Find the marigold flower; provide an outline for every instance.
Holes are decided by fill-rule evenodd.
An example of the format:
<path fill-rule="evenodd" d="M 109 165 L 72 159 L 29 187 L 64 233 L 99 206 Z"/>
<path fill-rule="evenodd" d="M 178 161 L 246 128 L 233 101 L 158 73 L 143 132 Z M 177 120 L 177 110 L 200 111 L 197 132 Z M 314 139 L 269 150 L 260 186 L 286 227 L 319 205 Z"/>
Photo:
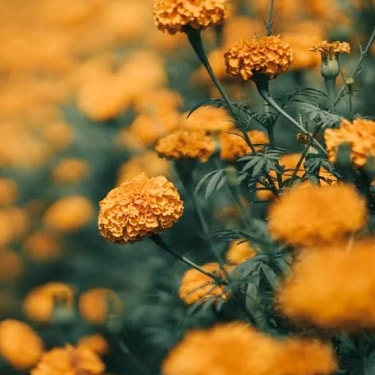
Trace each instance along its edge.
<path fill-rule="evenodd" d="M 185 273 L 181 281 L 179 292 L 179 297 L 187 304 L 192 304 L 196 302 L 205 302 L 211 300 L 215 301 L 220 300 L 225 300 L 227 296 L 224 291 L 223 285 L 219 285 L 210 277 L 195 269 L 188 269 Z M 213 262 L 202 265 L 201 268 L 221 278 L 226 278 L 226 273 L 223 268 L 219 263 Z"/>
<path fill-rule="evenodd" d="M 89 375 L 102 375 L 105 369 L 105 365 L 97 355 L 90 350 L 82 348 L 76 348 L 69 345 L 63 348 L 55 348 L 43 354 L 42 358 L 38 364 L 30 373 L 30 375 L 67 375 L 65 374 L 78 375 L 82 374 Z"/>
<path fill-rule="evenodd" d="M 233 322 L 214 326 L 207 330 L 193 330 L 187 333 L 183 340 L 172 349 L 162 364 L 162 372 L 166 375 L 202 375 L 202 369 L 210 369 L 210 373 L 221 375 L 227 374 L 246 375 L 250 374 L 255 375 L 271 374 L 276 375 L 297 375 L 330 374 L 338 367 L 331 346 L 320 341 L 294 338 L 277 339 L 257 331 L 243 322 Z"/>
<path fill-rule="evenodd" d="M 359 168 L 364 166 L 367 162 L 369 157 L 375 157 L 375 121 L 363 119 L 355 119 L 352 123 L 343 118 L 338 129 L 325 129 L 324 136 L 329 159 L 333 163 L 337 161 L 337 154 L 339 146 L 344 143 L 349 143 L 351 148 L 351 159 L 354 167 Z"/>
<path fill-rule="evenodd" d="M 117 316 L 121 314 L 123 309 L 123 302 L 115 292 L 109 289 L 105 288 L 93 288 L 88 290 L 81 295 L 79 299 L 79 310 L 82 318 L 89 322 L 93 324 L 101 324 L 105 323 L 107 319 L 111 316 Z"/>
<path fill-rule="evenodd" d="M 275 78 L 281 73 L 287 71 L 293 60 L 293 54 L 290 45 L 280 40 L 279 36 L 265 36 L 258 39 L 255 37 L 246 40 L 242 40 L 227 51 L 224 55 L 226 65 L 227 73 L 236 77 L 242 78 L 244 80 L 250 80 L 255 73 L 265 74 L 270 78 Z"/>
<path fill-rule="evenodd" d="M 63 232 L 73 232 L 79 230 L 90 222 L 93 217 L 94 211 L 93 205 L 90 200 L 83 196 L 75 195 L 70 196 L 66 196 L 59 199 L 50 206 L 45 213 L 43 219 L 44 222 L 47 227 Z"/>
<path fill-rule="evenodd" d="M 74 300 L 74 290 L 69 285 L 58 282 L 50 282 L 33 289 L 26 295 L 23 304 L 23 312 L 29 319 L 43 323 L 47 323 L 51 321 L 57 313 L 65 312 L 69 315 L 72 311 Z"/>
<path fill-rule="evenodd" d="M 31 258 L 36 261 L 41 261 L 41 262 L 50 260 L 55 259 L 61 254 L 61 247 L 55 235 L 52 233 L 45 230 L 39 230 L 28 235 L 23 242 L 23 249 L 24 253 Z"/>
<path fill-rule="evenodd" d="M 203 162 L 208 160 L 215 150 L 215 144 L 213 138 L 203 130 L 192 130 L 180 129 L 159 139 L 155 147 L 156 152 L 161 156 L 171 159 L 184 159 L 182 158 L 193 159 L 198 158 Z"/>
<path fill-rule="evenodd" d="M 10 364 L 14 367 L 21 370 L 27 369 L 32 367 L 37 363 L 43 352 L 43 342 L 36 332 L 28 325 L 20 321 L 9 319 L 5 319 L 0 324 L 0 355 Z"/>
<path fill-rule="evenodd" d="M 171 227 L 179 220 L 183 213 L 183 203 L 175 186 L 163 176 L 158 176 L 149 178 L 143 173 L 111 190 L 103 200 L 99 202 L 100 207 L 98 219 L 98 224 L 101 235 L 109 241 L 123 244 L 135 242 L 150 234 L 155 234 Z"/>
<path fill-rule="evenodd" d="M 256 251 L 253 249 L 248 241 L 244 239 L 237 239 L 233 241 L 231 241 L 231 242 L 228 249 L 226 253 L 226 259 L 229 264 L 236 265 L 240 264 L 256 255 Z"/>
<path fill-rule="evenodd" d="M 24 268 L 24 264 L 23 259 L 20 255 L 10 250 L 4 248 L 0 248 L 0 282 L 11 282 L 16 280 L 22 273 Z"/>
<path fill-rule="evenodd" d="M 59 183 L 76 183 L 80 182 L 88 176 L 89 171 L 89 167 L 86 161 L 75 158 L 68 158 L 70 159 L 65 159 L 59 162 L 54 168 L 52 172 L 52 177 L 54 182 Z"/>
<path fill-rule="evenodd" d="M 335 54 L 336 55 L 340 53 L 350 53 L 351 49 L 349 43 L 345 42 L 341 42 L 337 41 L 333 42 L 328 42 L 325 40 L 317 44 L 314 44 L 310 49 L 310 50 L 315 52 L 319 52 L 324 56 Z"/>
<path fill-rule="evenodd" d="M 222 160 L 233 161 L 251 152 L 250 148 L 241 132 L 237 128 L 233 128 L 229 131 L 222 131 L 219 136 L 220 148 L 220 157 Z M 255 147 L 255 151 L 260 151 L 263 145 L 267 144 L 269 141 L 267 136 L 264 132 L 256 130 L 252 130 L 248 132 L 249 138 Z"/>
<path fill-rule="evenodd" d="M 14 203 L 18 197 L 18 188 L 17 183 L 12 179 L 3 177 L 1 178 L 0 179 L 0 205 L 9 205 Z"/>
<path fill-rule="evenodd" d="M 228 15 L 228 9 L 227 0 L 202 0 L 204 1 L 190 0 L 186 1 L 182 0 L 154 0 L 153 10 L 155 23 L 159 30 L 166 31 L 170 34 L 174 34 L 178 32 L 183 32 L 187 26 L 199 30 L 221 23 Z"/>
<path fill-rule="evenodd" d="M 303 249 L 293 265 L 291 274 L 282 282 L 276 294 L 277 305 L 282 313 L 293 321 L 306 322 L 327 329 L 341 329 L 352 331 L 375 327 L 375 305 L 373 296 L 375 292 L 375 275 L 373 271 L 375 266 L 374 238 L 343 242 Z"/>
<path fill-rule="evenodd" d="M 268 226 L 271 236 L 275 239 L 283 241 L 288 244 L 295 245 L 314 245 L 334 242 L 360 230 L 365 225 L 367 216 L 366 209 L 366 202 L 358 193 L 353 186 L 345 184 L 337 185 L 330 185 L 321 187 L 310 184 L 305 184 L 291 189 L 283 194 L 280 199 L 272 204 L 269 211 L 268 220 Z"/>
<path fill-rule="evenodd" d="M 109 350 L 109 345 L 105 338 L 100 334 L 92 334 L 90 335 L 84 336 L 80 338 L 77 344 L 77 348 L 87 349 L 90 350 L 100 356 L 106 354 Z"/>

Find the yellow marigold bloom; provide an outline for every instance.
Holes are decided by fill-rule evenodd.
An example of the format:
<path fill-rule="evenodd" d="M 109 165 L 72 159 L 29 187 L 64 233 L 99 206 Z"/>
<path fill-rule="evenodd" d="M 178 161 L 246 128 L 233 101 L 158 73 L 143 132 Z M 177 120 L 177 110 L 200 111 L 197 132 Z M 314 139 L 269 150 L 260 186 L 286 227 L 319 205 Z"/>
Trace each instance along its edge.
<path fill-rule="evenodd" d="M 43 354 L 43 355 L 38 364 L 30 373 L 30 375 L 79 375 L 83 374 L 88 375 L 100 375 L 104 374 L 105 366 L 99 357 L 95 353 L 90 350 L 82 348 L 76 348 L 69 345 L 63 348 L 55 348 Z"/>
<path fill-rule="evenodd" d="M 172 174 L 171 167 L 169 162 L 163 158 L 159 157 L 157 153 L 153 151 L 147 151 L 139 155 L 134 156 L 129 160 L 121 165 L 118 172 L 117 185 L 120 185 L 121 183 L 131 179 L 142 173 L 145 173 L 147 177 L 153 177 L 158 175 L 162 175 L 167 177 Z"/>
<path fill-rule="evenodd" d="M 163 176 L 158 176 L 149 178 L 143 173 L 136 177 L 123 183 L 110 191 L 104 199 L 99 203 L 100 207 L 98 219 L 98 224 L 101 235 L 109 241 L 123 244 L 135 242 L 150 234 L 155 234 L 171 227 L 179 220 L 183 213 L 183 203 L 175 186 Z"/>
<path fill-rule="evenodd" d="M 250 39 L 242 40 L 227 51 L 224 55 L 226 65 L 227 73 L 236 77 L 242 78 L 244 80 L 250 80 L 255 73 L 265 74 L 270 78 L 275 78 L 281 73 L 287 71 L 293 60 L 293 54 L 290 45 L 280 40 L 279 36 L 265 36 L 258 39 L 254 37 Z"/>
<path fill-rule="evenodd" d="M 27 294 L 23 302 L 23 312 L 31 320 L 43 323 L 47 323 L 51 321 L 54 316 L 58 313 L 65 312 L 69 315 L 72 311 L 74 300 L 74 290 L 69 285 L 58 282 L 50 282 L 33 289 Z"/>
<path fill-rule="evenodd" d="M 350 53 L 351 49 L 349 43 L 345 42 L 341 42 L 337 41 L 333 42 L 328 42 L 325 40 L 317 44 L 315 44 L 309 49 L 312 51 L 316 52 L 320 52 L 323 56 L 332 55 L 336 55 L 340 53 Z"/>
<path fill-rule="evenodd" d="M 36 332 L 28 325 L 20 321 L 11 319 L 7 319 L 0 322 L 0 355 L 10 364 L 17 369 L 24 370 L 35 366 L 43 352 L 43 342 Z"/>
<path fill-rule="evenodd" d="M 59 199 L 50 206 L 45 213 L 43 219 L 45 225 L 52 229 L 63 232 L 71 232 L 79 230 L 90 222 L 93 217 L 94 211 L 93 205 L 90 200 L 83 196 L 75 195 L 70 196 L 66 196 Z"/>
<path fill-rule="evenodd" d="M 80 182 L 88 176 L 89 171 L 89 167 L 86 161 L 75 158 L 68 158 L 70 159 L 65 159 L 59 162 L 53 169 L 52 174 L 52 178 L 54 182 L 59 183 L 76 183 Z"/>
<path fill-rule="evenodd" d="M 117 316 L 121 314 L 123 309 L 123 303 L 117 293 L 109 289 L 105 288 L 93 288 L 88 290 L 81 295 L 79 299 L 79 310 L 81 315 L 83 319 L 93 324 L 102 324 L 106 322 L 106 320 L 112 316 Z"/>
<path fill-rule="evenodd" d="M 215 151 L 215 144 L 213 138 L 203 130 L 192 130 L 180 129 L 159 139 L 155 147 L 156 152 L 161 156 L 171 159 L 192 159 L 199 158 L 202 162 L 206 162 Z"/>
<path fill-rule="evenodd" d="M 190 0 L 186 1 L 182 0 L 154 0 L 153 10 L 155 23 L 159 30 L 166 31 L 171 34 L 184 31 L 187 26 L 199 30 L 221 23 L 228 15 L 228 4 L 227 0 Z"/>
<path fill-rule="evenodd" d="M 81 348 L 90 350 L 100 356 L 106 354 L 109 350 L 109 345 L 105 338 L 100 334 L 92 334 L 90 335 L 84 336 L 80 338 L 77 344 L 77 348 Z"/>
<path fill-rule="evenodd" d="M 368 157 L 375 157 L 375 121 L 363 119 L 355 119 L 352 123 L 345 119 L 342 119 L 339 129 L 325 129 L 324 136 L 329 159 L 332 163 L 337 161 L 337 153 L 339 146 L 343 143 L 349 143 L 351 148 L 351 159 L 354 166 L 358 168 L 362 167 L 367 163 Z"/>
<path fill-rule="evenodd" d="M 257 331 L 250 326 L 242 322 L 223 323 L 206 330 L 193 330 L 187 333 L 183 340 L 172 349 L 162 364 L 162 374 L 167 375 L 202 375 L 202 369 L 209 369 L 210 373 L 220 375 L 232 374 L 241 375 L 262 375 L 266 374 L 279 375 L 297 375 L 330 374 L 338 367 L 331 346 L 320 341 L 294 338 L 277 339 Z"/>
<path fill-rule="evenodd" d="M 228 249 L 226 253 L 226 259 L 229 264 L 236 265 L 240 264 L 256 255 L 256 251 L 253 249 L 248 241 L 244 239 L 237 239 L 233 241 L 231 241 L 231 242 Z"/>
<path fill-rule="evenodd" d="M 305 184 L 291 189 L 283 194 L 280 199 L 272 204 L 269 211 L 268 220 L 268 227 L 271 235 L 274 239 L 283 241 L 288 244 L 295 245 L 314 245 L 334 242 L 360 230 L 365 225 L 367 217 L 366 204 L 365 200 L 360 196 L 353 186 L 345 184 L 337 185 L 330 185 L 322 187 L 310 184 Z"/>
<path fill-rule="evenodd" d="M 243 134 L 236 128 L 233 128 L 229 131 L 224 131 L 220 132 L 219 140 L 220 146 L 220 157 L 222 160 L 233 161 L 251 152 L 251 150 L 244 138 Z M 269 141 L 267 136 L 264 132 L 256 130 L 252 130 L 248 132 L 249 138 L 255 147 L 255 151 L 261 150 L 262 145 L 267 144 Z"/>
<path fill-rule="evenodd" d="M 224 287 L 215 283 L 215 280 L 195 269 L 188 269 L 185 273 L 181 281 L 179 292 L 179 297 L 187 304 L 192 304 L 196 302 L 205 302 L 211 300 L 224 300 L 228 297 L 224 292 Z M 219 263 L 213 262 L 202 265 L 201 268 L 221 278 L 226 278 L 226 273 Z"/>
<path fill-rule="evenodd" d="M 375 275 L 373 271 L 375 266 L 375 240 L 371 238 L 352 242 L 350 241 L 310 248 L 303 249 L 293 266 L 291 273 L 280 286 L 276 294 L 277 305 L 282 313 L 292 320 L 309 323 L 327 329 L 341 329 L 352 331 L 375 327 L 375 305 L 373 296 L 375 292 Z"/>

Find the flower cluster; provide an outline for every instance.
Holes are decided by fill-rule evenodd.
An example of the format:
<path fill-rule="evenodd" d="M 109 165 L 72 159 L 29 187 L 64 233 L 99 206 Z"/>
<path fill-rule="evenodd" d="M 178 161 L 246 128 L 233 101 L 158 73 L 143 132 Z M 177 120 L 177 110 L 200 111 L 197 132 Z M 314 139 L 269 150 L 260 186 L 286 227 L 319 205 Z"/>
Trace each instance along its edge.
<path fill-rule="evenodd" d="M 342 120 L 338 129 L 326 129 L 324 133 L 324 137 L 328 154 L 330 161 L 334 163 L 337 162 L 337 155 L 340 145 L 347 143 L 351 146 L 351 159 L 354 167 L 359 168 L 364 166 L 367 162 L 369 157 L 375 157 L 375 121 L 357 118 L 351 122 L 345 119 Z"/>
<path fill-rule="evenodd" d="M 277 36 L 265 36 L 260 38 L 254 37 L 246 40 L 242 40 L 227 51 L 224 55 L 227 72 L 231 75 L 238 77 L 244 80 L 249 80 L 253 78 L 254 74 L 262 74 L 274 79 L 281 73 L 286 72 L 292 63 L 293 55 L 290 45 L 284 42 Z"/>
<path fill-rule="evenodd" d="M 183 214 L 183 203 L 175 186 L 164 177 L 162 176 L 147 178 L 145 174 L 140 174 L 134 178 L 123 183 L 110 191 L 104 199 L 100 201 L 100 207 L 98 219 L 98 224 L 101 235 L 109 241 L 112 242 L 125 244 L 137 241 L 148 235 L 158 233 L 173 226 Z"/>
<path fill-rule="evenodd" d="M 187 26 L 199 30 L 221 23 L 228 15 L 228 9 L 227 0 L 176 0 L 155 0 L 153 9 L 154 13 L 154 19 L 157 27 L 161 30 L 173 34 L 177 32 L 183 32 Z"/>

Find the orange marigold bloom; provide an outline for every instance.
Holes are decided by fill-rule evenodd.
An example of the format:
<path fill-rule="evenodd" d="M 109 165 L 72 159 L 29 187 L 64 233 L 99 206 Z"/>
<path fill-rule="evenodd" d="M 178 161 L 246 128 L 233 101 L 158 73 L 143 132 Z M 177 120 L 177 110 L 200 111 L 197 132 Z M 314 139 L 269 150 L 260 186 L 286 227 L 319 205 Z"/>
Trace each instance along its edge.
<path fill-rule="evenodd" d="M 93 288 L 88 290 L 81 295 L 79 299 L 79 308 L 81 316 L 87 321 L 93 324 L 101 324 L 105 323 L 107 319 L 111 316 L 117 316 L 121 314 L 123 309 L 123 303 L 118 294 L 111 290 L 106 288 Z"/>
<path fill-rule="evenodd" d="M 215 151 L 215 144 L 213 138 L 203 130 L 192 130 L 180 129 L 159 139 L 155 147 L 156 152 L 161 156 L 171 159 L 180 159 L 184 158 L 191 159 L 199 158 L 202 162 L 206 162 Z"/>
<path fill-rule="evenodd" d="M 0 282 L 11 282 L 16 280 L 23 273 L 24 265 L 24 259 L 18 254 L 8 249 L 4 248 L 0 248 Z"/>
<path fill-rule="evenodd" d="M 373 238 L 357 240 L 353 242 L 349 241 L 310 248 L 303 249 L 292 268 L 292 272 L 281 284 L 276 294 L 277 304 L 282 313 L 292 320 L 309 323 L 327 329 L 343 329 L 352 331 L 375 327 L 375 305 L 373 297 L 375 293 L 375 275 L 373 271 L 375 266 L 375 242 Z"/>
<path fill-rule="evenodd" d="M 219 137 L 220 147 L 220 158 L 229 161 L 233 161 L 251 152 L 251 150 L 244 138 L 241 132 L 237 128 L 232 128 L 230 132 L 224 131 L 221 132 Z M 255 151 L 261 150 L 261 146 L 269 142 L 267 135 L 264 132 L 256 130 L 252 130 L 248 132 L 249 138 L 255 147 Z"/>
<path fill-rule="evenodd" d="M 43 341 L 31 327 L 23 322 L 11 319 L 5 319 L 0 324 L 0 355 L 9 363 L 14 367 L 21 370 L 27 369 L 32 367 L 37 363 L 43 352 Z"/>
<path fill-rule="evenodd" d="M 166 31 L 171 34 L 184 31 L 187 26 L 199 30 L 221 23 L 228 15 L 228 4 L 227 0 L 175 0 L 154 0 L 153 10 L 155 23 L 159 30 Z"/>
<path fill-rule="evenodd" d="M 47 323 L 51 321 L 57 313 L 61 314 L 65 311 L 69 315 L 72 311 L 74 300 L 74 290 L 69 285 L 59 282 L 50 282 L 31 290 L 26 296 L 23 303 L 23 312 L 29 319 L 43 323 Z"/>
<path fill-rule="evenodd" d="M 227 262 L 233 265 L 237 265 L 240 264 L 256 255 L 256 251 L 253 249 L 248 241 L 244 239 L 237 239 L 233 241 L 231 241 L 231 242 L 228 249 L 226 253 L 226 258 Z"/>
<path fill-rule="evenodd" d="M 0 205 L 6 205 L 13 204 L 16 200 L 18 197 L 18 188 L 17 184 L 14 180 L 9 178 L 1 177 L 0 180 Z"/>
<path fill-rule="evenodd" d="M 328 42 L 325 40 L 317 44 L 315 44 L 309 49 L 312 51 L 316 52 L 320 52 L 323 56 L 332 55 L 332 54 L 336 55 L 340 53 L 350 53 L 351 49 L 349 43 L 345 42 L 341 42 L 337 41 L 333 42 Z"/>
<path fill-rule="evenodd" d="M 207 330 L 193 330 L 187 333 L 183 340 L 172 349 L 162 364 L 162 374 L 167 375 L 202 375 L 202 369 L 210 369 L 210 373 L 221 375 L 231 374 L 242 375 L 262 375 L 266 374 L 281 375 L 297 375 L 330 374 L 338 367 L 331 346 L 320 341 L 294 338 L 277 339 L 256 330 L 243 322 L 233 322 L 214 326 Z"/>
<path fill-rule="evenodd" d="M 94 211 L 94 207 L 90 200 L 83 196 L 75 195 L 70 196 L 66 196 L 59 199 L 50 206 L 45 213 L 43 219 L 44 222 L 47 227 L 63 232 L 71 232 L 79 230 L 90 222 L 93 217 Z"/>
<path fill-rule="evenodd" d="M 188 269 L 185 273 L 181 281 L 179 292 L 179 297 L 187 304 L 192 304 L 198 301 L 201 302 L 205 302 L 209 300 L 224 300 L 228 297 L 224 292 L 224 287 L 215 283 L 215 280 L 199 271 L 195 269 Z M 202 265 L 201 268 L 221 278 L 225 278 L 226 274 L 222 267 L 219 263 L 213 262 Z"/>
<path fill-rule="evenodd" d="M 77 348 L 81 348 L 90 350 L 98 355 L 102 355 L 106 354 L 109 350 L 109 345 L 105 338 L 100 334 L 93 334 L 85 336 L 84 336 L 80 338 L 77 344 Z"/>
<path fill-rule="evenodd" d="M 342 119 L 339 129 L 325 129 L 324 136 L 329 159 L 332 163 L 337 161 L 337 152 L 340 145 L 344 143 L 349 143 L 351 148 L 351 159 L 354 166 L 358 168 L 362 167 L 367 163 L 368 157 L 375 157 L 375 121 L 363 119 L 355 119 L 352 123 L 345 119 Z"/>
<path fill-rule="evenodd" d="M 275 78 L 281 73 L 287 71 L 293 60 L 293 54 L 290 45 L 280 40 L 279 36 L 266 36 L 259 38 L 254 37 L 250 39 L 242 40 L 227 51 L 224 55 L 226 65 L 227 73 L 245 80 L 250 80 L 256 72 L 266 75 L 270 78 Z"/>
<path fill-rule="evenodd" d="M 23 249 L 24 253 L 31 258 L 36 261 L 42 261 L 40 262 L 51 260 L 57 258 L 61 253 L 61 247 L 58 240 L 54 234 L 50 232 L 43 230 L 39 230 L 34 232 L 27 236 L 23 242 Z"/>
<path fill-rule="evenodd" d="M 80 182 L 88 176 L 89 171 L 89 167 L 86 161 L 75 158 L 68 158 L 70 159 L 65 159 L 59 162 L 54 168 L 52 172 L 52 177 L 55 183 L 76 183 Z"/>
<path fill-rule="evenodd" d="M 76 348 L 69 345 L 63 348 L 55 348 L 43 354 L 42 358 L 38 364 L 30 373 L 30 375 L 79 375 L 83 374 L 88 375 L 102 375 L 105 369 L 105 365 L 97 355 L 90 350 L 82 348 Z"/>
<path fill-rule="evenodd" d="M 109 241 L 123 244 L 135 242 L 150 234 L 155 234 L 171 227 L 179 220 L 183 213 L 183 203 L 175 186 L 163 176 L 158 176 L 149 178 L 143 173 L 136 177 L 123 183 L 110 191 L 104 199 L 99 203 L 100 207 L 98 219 L 98 224 L 101 235 Z"/>
<path fill-rule="evenodd" d="M 280 199 L 272 204 L 269 211 L 268 220 L 268 226 L 271 236 L 275 239 L 283 241 L 288 244 L 295 245 L 312 245 L 328 243 L 332 243 L 360 230 L 365 225 L 367 216 L 366 206 L 366 202 L 358 193 L 353 186 L 345 184 L 337 185 L 330 185 L 321 187 L 311 184 L 303 185 L 293 188 L 283 194 Z"/>

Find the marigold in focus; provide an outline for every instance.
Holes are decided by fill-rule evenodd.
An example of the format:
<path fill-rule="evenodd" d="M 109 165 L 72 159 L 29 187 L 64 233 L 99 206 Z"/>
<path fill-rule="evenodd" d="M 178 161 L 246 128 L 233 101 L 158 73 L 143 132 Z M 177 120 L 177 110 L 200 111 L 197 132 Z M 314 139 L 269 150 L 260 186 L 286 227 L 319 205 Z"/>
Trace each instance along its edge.
<path fill-rule="evenodd" d="M 219 24 L 228 16 L 228 4 L 227 0 L 205 0 L 201 1 L 193 0 L 154 0 L 153 12 L 155 24 L 159 30 L 166 31 L 170 34 L 174 34 L 178 32 L 183 32 L 188 27 L 198 30 L 204 29 L 211 26 Z"/>
<path fill-rule="evenodd" d="M 156 234 L 166 229 L 170 228 L 179 220 L 183 213 L 183 203 L 175 186 L 163 176 L 158 176 L 149 178 L 143 173 L 136 177 L 123 183 L 110 191 L 104 199 L 99 203 L 100 207 L 98 218 L 98 225 L 101 235 L 109 241 L 117 243 L 124 244 L 138 241 L 144 237 L 151 234 Z"/>
<path fill-rule="evenodd" d="M 331 374 L 338 366 L 331 346 L 320 341 L 294 338 L 277 339 L 257 331 L 252 327 L 242 322 L 233 322 L 231 323 L 219 324 L 207 330 L 193 330 L 187 333 L 183 340 L 172 349 L 162 364 L 162 374 L 167 375 L 202 375 L 202 369 L 210 369 L 209 372 L 219 375 L 233 374 L 240 375 L 262 375 L 266 374 L 279 375 L 294 375 Z"/>
<path fill-rule="evenodd" d="M 225 131 L 221 132 L 219 137 L 220 147 L 220 157 L 222 160 L 233 161 L 251 152 L 250 148 L 241 132 L 238 129 L 234 128 L 229 131 L 231 132 Z M 260 151 L 263 145 L 267 144 L 269 141 L 267 136 L 264 132 L 256 130 L 252 130 L 247 133 L 256 151 Z"/>
<path fill-rule="evenodd" d="M 77 195 L 70 196 L 66 196 L 59 199 L 50 206 L 45 213 L 43 219 L 45 225 L 52 229 L 63 232 L 73 232 L 79 230 L 90 222 L 93 217 L 94 211 L 93 205 L 90 200 L 83 196 Z"/>
<path fill-rule="evenodd" d="M 309 323 L 325 329 L 342 329 L 352 332 L 368 328 L 373 329 L 375 325 L 375 303 L 373 297 L 375 293 L 375 275 L 373 271 L 375 266 L 375 242 L 373 238 L 354 241 L 348 241 L 310 248 L 303 249 L 297 258 L 292 268 L 291 274 L 282 282 L 276 294 L 277 305 L 283 314 L 293 321 Z"/>
<path fill-rule="evenodd" d="M 0 355 L 12 366 L 20 370 L 24 370 L 35 366 L 43 352 L 43 341 L 31 327 L 23 322 L 11 319 L 5 319 L 0 324 Z"/>
<path fill-rule="evenodd" d="M 180 129 L 159 139 L 155 147 L 156 152 L 161 156 L 171 159 L 192 159 L 199 158 L 202 162 L 206 162 L 215 151 L 215 144 L 213 138 L 204 131 L 202 130 L 190 130 Z"/>
<path fill-rule="evenodd" d="M 226 259 L 229 264 L 236 265 L 240 264 L 253 257 L 256 255 L 256 251 L 253 249 L 248 241 L 244 239 L 237 239 L 233 241 L 231 241 L 231 242 L 228 249 L 226 253 Z"/>
<path fill-rule="evenodd" d="M 51 321 L 58 312 L 60 314 L 64 312 L 68 314 L 72 312 L 74 300 L 74 290 L 69 285 L 58 282 L 50 282 L 33 289 L 26 295 L 23 304 L 23 312 L 31 320 L 43 323 L 47 323 Z"/>
<path fill-rule="evenodd" d="M 361 197 L 352 185 L 345 184 L 337 185 L 330 185 L 322 187 L 308 183 L 291 189 L 283 194 L 278 201 L 275 201 L 270 208 L 268 218 L 268 227 L 271 235 L 274 239 L 279 240 L 291 245 L 313 245 L 331 243 L 339 240 L 362 229 L 366 222 L 367 217 L 366 204 L 365 200 Z"/>
<path fill-rule="evenodd" d="M 179 292 L 179 297 L 187 304 L 192 304 L 196 302 L 205 302 L 211 300 L 215 301 L 220 300 L 227 300 L 227 295 L 224 291 L 224 285 L 219 285 L 210 277 L 195 269 L 188 269 L 185 273 L 181 281 Z M 220 279 L 225 279 L 226 273 L 222 266 L 219 263 L 214 262 L 208 263 L 201 266 L 202 269 L 215 275 Z"/>
<path fill-rule="evenodd" d="M 69 345 L 63 348 L 55 348 L 43 354 L 42 358 L 38 364 L 30 373 L 30 375 L 79 375 L 83 374 L 88 375 L 102 375 L 105 369 L 105 365 L 97 355 L 90 350 L 82 348 L 76 348 Z"/>
<path fill-rule="evenodd" d="M 329 160 L 334 163 L 337 161 L 337 153 L 340 145 L 344 143 L 349 143 L 351 148 L 351 159 L 354 167 L 359 168 L 364 166 L 367 162 L 369 157 L 375 157 L 375 121 L 363 119 L 355 119 L 352 123 L 343 118 L 338 129 L 326 129 L 324 133 L 324 137 L 328 154 Z"/>
<path fill-rule="evenodd" d="M 337 41 L 333 42 L 328 42 L 325 40 L 317 44 L 315 44 L 309 49 L 312 51 L 316 52 L 320 52 L 323 56 L 332 55 L 332 54 L 336 55 L 340 53 L 350 53 L 351 49 L 349 43 L 345 42 L 341 42 Z"/>
<path fill-rule="evenodd" d="M 109 289 L 105 288 L 93 288 L 88 290 L 81 295 L 79 299 L 79 310 L 81 315 L 84 320 L 93 324 L 102 324 L 106 322 L 106 320 L 112 316 L 117 316 L 121 314 L 123 309 L 123 303 L 119 296 L 113 291 Z"/>
<path fill-rule="evenodd" d="M 253 78 L 254 74 L 262 74 L 275 79 L 279 74 L 287 71 L 293 60 L 293 54 L 290 45 L 284 42 L 277 36 L 265 36 L 258 39 L 255 37 L 246 40 L 242 40 L 227 51 L 224 55 L 227 73 L 245 80 L 249 80 Z"/>

